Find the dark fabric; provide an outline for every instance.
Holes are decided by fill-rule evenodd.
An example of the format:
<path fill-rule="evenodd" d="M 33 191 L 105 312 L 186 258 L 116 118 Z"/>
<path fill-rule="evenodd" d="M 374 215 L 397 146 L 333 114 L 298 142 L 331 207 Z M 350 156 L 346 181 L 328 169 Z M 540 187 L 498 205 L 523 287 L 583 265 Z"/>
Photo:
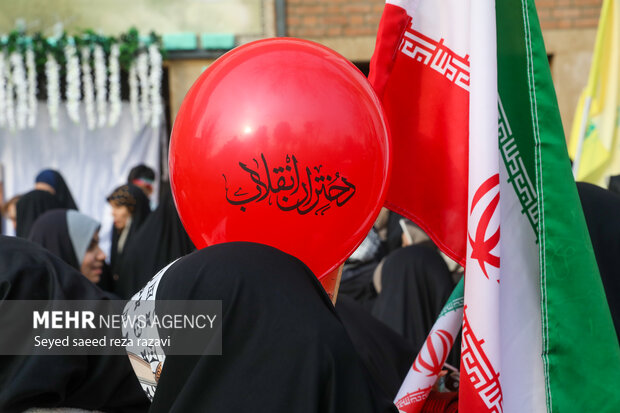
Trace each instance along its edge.
<path fill-rule="evenodd" d="M 57 209 L 62 207 L 60 203 L 54 195 L 46 191 L 40 190 L 33 190 L 21 196 L 16 205 L 16 217 L 17 221 L 16 230 L 16 234 L 18 237 L 27 238 L 33 225 L 37 218 L 45 212 L 53 209 Z"/>
<path fill-rule="evenodd" d="M 402 234 L 403 232 L 399 222 L 399 220 L 405 218 L 395 212 L 391 211 L 389 213 L 387 228 L 386 250 L 388 254 L 402 247 Z"/>
<path fill-rule="evenodd" d="M 274 248 L 252 243 L 231 243 L 212 246 L 186 256 L 173 265 L 162 278 L 157 291 L 156 299 L 193 300 L 222 300 L 223 318 L 222 356 L 170 356 L 166 358 L 150 412 L 237 412 L 246 411 L 275 413 L 396 412 L 394 405 L 378 395 L 329 299 L 309 269 L 298 260 Z"/>
<path fill-rule="evenodd" d="M 59 202 L 61 208 L 72 209 L 78 209 L 71 192 L 62 175 L 58 171 L 47 169 L 40 172 L 35 179 L 35 183 L 40 182 L 44 182 L 50 185 L 54 188 L 55 192 L 54 196 L 56 197 Z"/>
<path fill-rule="evenodd" d="M 80 265 L 69 235 L 67 223 L 67 209 L 57 209 L 45 213 L 36 220 L 32 228 L 28 239 L 50 251 L 55 255 L 79 271 Z"/>
<path fill-rule="evenodd" d="M 612 192 L 618 195 L 620 195 L 620 175 L 615 175 L 617 176 L 611 176 L 609 182 L 608 189 Z"/>
<path fill-rule="evenodd" d="M 338 296 L 346 296 L 358 302 L 365 310 L 370 311 L 377 296 L 377 293 L 373 284 L 373 275 L 378 263 L 376 260 L 371 262 L 354 265 L 350 264 L 345 264 L 343 269 L 342 278 L 338 292 Z"/>
<path fill-rule="evenodd" d="M 128 235 L 125 244 L 125 249 L 128 245 L 133 237 L 138 231 L 150 213 L 150 202 L 148 198 L 140 188 L 131 184 L 127 184 L 119 187 L 112 192 L 107 198 L 108 202 L 113 202 L 119 205 L 126 206 L 130 211 L 132 220 Z M 124 255 L 124 251 L 118 252 L 118 243 L 121 233 L 113 225 L 112 232 L 112 240 L 110 258 L 110 273 L 113 279 L 112 283 L 113 285 L 112 289 L 116 291 L 116 284 L 121 265 Z"/>
<path fill-rule="evenodd" d="M 577 187 L 591 240 L 609 307 L 617 335 L 620 341 L 620 196 L 597 186 L 588 183 L 578 182 Z"/>
<path fill-rule="evenodd" d="M 348 296 L 341 296 L 339 292 L 335 308 L 355 348 L 375 382 L 390 400 L 394 399 L 415 358 L 416 354 L 411 344 L 384 324 L 376 319 L 358 303 Z"/>
<path fill-rule="evenodd" d="M 119 269 L 119 279 L 117 283 L 115 292 L 122 298 L 129 298 L 142 288 L 159 270 L 174 260 L 191 252 L 195 249 L 179 218 L 169 186 L 156 210 L 151 213 L 126 246 L 123 254 L 124 258 Z"/>
<path fill-rule="evenodd" d="M 20 412 L 33 407 L 47 408 L 58 407 L 69 407 L 110 412 L 145 412 L 148 408 L 148 402 L 137 381 L 127 357 L 119 356 L 71 356 L 0 356 L 0 411 L 4 413 Z M 109 295 L 95 286 L 77 271 L 46 250 L 30 242 L 16 238 L 0 236 L 0 304 L 6 300 L 71 300 L 78 299 L 91 300 L 110 299 Z M 1 324 L 6 323 L 0 310 Z"/>
<path fill-rule="evenodd" d="M 382 269 L 381 283 L 382 288 L 373 306 L 372 314 L 403 337 L 412 343 L 415 353 L 419 352 L 427 336 L 454 287 L 450 272 L 441 256 L 435 249 L 424 245 L 413 245 L 396 250 L 385 259 Z M 450 357 L 448 362 L 453 363 L 459 358 Z"/>

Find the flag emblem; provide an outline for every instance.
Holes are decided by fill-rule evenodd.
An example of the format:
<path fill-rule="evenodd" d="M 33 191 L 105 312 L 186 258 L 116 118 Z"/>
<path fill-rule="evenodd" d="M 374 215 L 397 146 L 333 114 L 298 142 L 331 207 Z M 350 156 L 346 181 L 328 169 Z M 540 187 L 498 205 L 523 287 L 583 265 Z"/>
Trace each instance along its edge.
<path fill-rule="evenodd" d="M 452 346 L 454 340 L 452 335 L 446 330 L 440 329 L 430 333 L 422 349 L 415 360 L 412 369 L 420 373 L 426 373 L 427 377 L 437 376 L 441 370 L 445 359 Z"/>
<path fill-rule="evenodd" d="M 494 174 L 479 186 L 474 195 L 470 212 L 470 217 L 472 217 L 475 210 L 481 200 L 494 191 L 498 192 L 485 207 L 476 226 L 475 235 L 473 239 L 471 233 L 468 236 L 471 247 L 471 258 L 477 260 L 486 278 L 489 279 L 487 271 L 487 264 L 499 269 L 500 262 L 500 258 L 492 253 L 493 249 L 498 245 L 500 238 L 500 230 L 499 226 L 492 236 L 486 238 L 487 232 L 499 204 L 500 197 L 499 188 L 499 174 Z"/>

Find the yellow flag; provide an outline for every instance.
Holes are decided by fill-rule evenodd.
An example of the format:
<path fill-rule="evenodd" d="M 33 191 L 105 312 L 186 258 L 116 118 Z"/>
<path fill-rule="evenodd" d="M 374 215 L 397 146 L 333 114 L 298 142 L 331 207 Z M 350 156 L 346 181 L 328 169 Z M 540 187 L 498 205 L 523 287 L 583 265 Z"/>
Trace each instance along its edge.
<path fill-rule="evenodd" d="M 569 152 L 574 161 L 574 169 L 576 180 L 589 182 L 606 187 L 609 176 L 620 174 L 620 0 L 604 0 L 601 13 L 592 63 L 587 86 L 582 93 L 575 114 L 569 146 Z"/>

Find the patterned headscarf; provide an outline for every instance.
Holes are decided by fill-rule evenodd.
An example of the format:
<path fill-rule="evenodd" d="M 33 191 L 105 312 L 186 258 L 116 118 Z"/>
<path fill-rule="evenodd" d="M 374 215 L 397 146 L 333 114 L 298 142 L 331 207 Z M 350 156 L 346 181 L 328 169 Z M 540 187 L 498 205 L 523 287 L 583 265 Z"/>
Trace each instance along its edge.
<path fill-rule="evenodd" d="M 132 215 L 135 210 L 137 201 L 135 196 L 129 185 L 122 185 L 116 189 L 107 197 L 107 201 L 117 206 L 126 206 L 129 211 Z"/>

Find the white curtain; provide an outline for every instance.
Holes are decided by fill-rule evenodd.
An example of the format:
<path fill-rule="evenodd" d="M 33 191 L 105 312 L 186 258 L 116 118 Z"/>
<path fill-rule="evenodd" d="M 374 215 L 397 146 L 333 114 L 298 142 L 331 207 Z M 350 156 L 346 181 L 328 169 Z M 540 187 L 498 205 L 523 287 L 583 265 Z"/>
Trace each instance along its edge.
<path fill-rule="evenodd" d="M 122 114 L 118 123 L 113 127 L 96 128 L 90 132 L 87 128 L 83 106 L 80 115 L 80 123 L 76 124 L 69 119 L 62 103 L 59 109 L 59 126 L 57 131 L 51 130 L 46 103 L 40 102 L 38 106 L 36 128 L 13 132 L 0 128 L 0 163 L 4 173 L 4 200 L 8 199 L 14 195 L 21 194 L 33 189 L 35 178 L 39 171 L 46 168 L 56 169 L 61 172 L 74 197 L 80 211 L 100 221 L 103 225 L 100 234 L 104 239 L 111 223 L 105 197 L 116 187 L 125 183 L 130 169 L 141 162 L 154 169 L 159 178 L 159 165 L 160 147 L 166 145 L 165 126 L 162 119 L 160 128 L 154 129 L 149 125 L 142 126 L 139 131 L 135 132 L 128 102 L 123 102 Z M 3 227 L 6 235 L 13 235 L 14 231 L 10 223 L 5 221 Z M 155 200 L 158 189 L 156 185 L 152 198 Z M 107 240 L 103 239 L 102 246 L 107 248 Z"/>

